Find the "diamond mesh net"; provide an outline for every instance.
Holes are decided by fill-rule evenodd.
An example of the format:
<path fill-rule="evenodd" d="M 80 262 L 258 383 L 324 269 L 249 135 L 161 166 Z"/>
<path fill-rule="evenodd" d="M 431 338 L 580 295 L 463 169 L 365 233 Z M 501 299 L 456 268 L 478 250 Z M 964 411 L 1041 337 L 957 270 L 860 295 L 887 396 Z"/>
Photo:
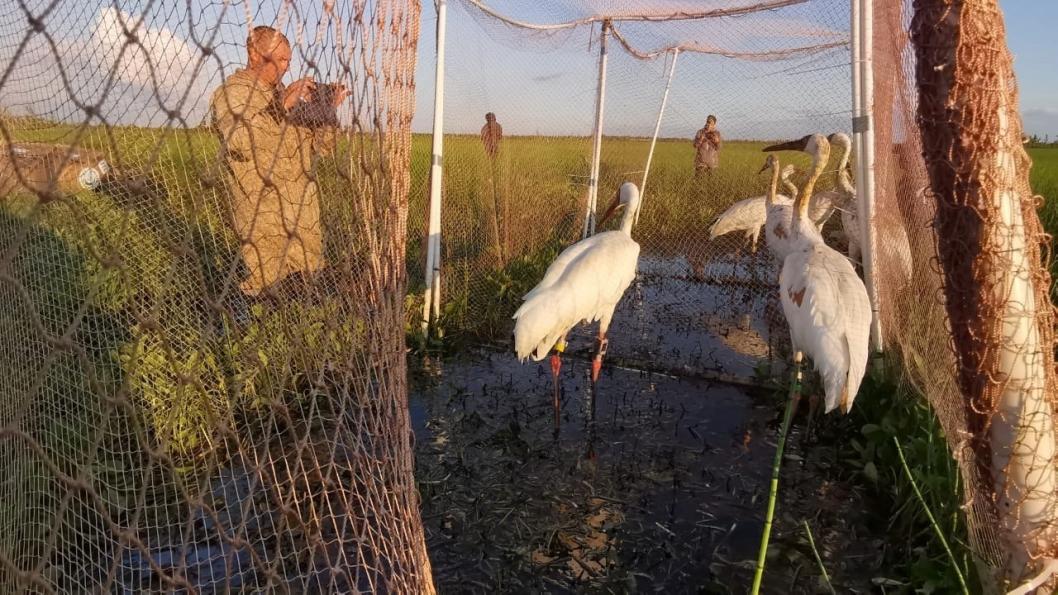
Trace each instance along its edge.
<path fill-rule="evenodd" d="M 404 265 L 415 69 L 420 7 L 416 2 L 145 2 L 124 9 L 105 1 L 54 2 L 11 5 L 0 20 L 0 382 L 0 588 L 5 592 L 323 592 L 432 590 L 413 476 L 404 362 Z M 292 74 L 345 85 L 351 96 L 327 115 L 328 98 L 290 110 L 289 121 L 275 108 L 282 95 L 245 73 L 247 36 L 254 25 L 272 25 L 290 40 Z M 228 102 L 228 121 L 218 113 L 219 97 Z M 254 137 L 248 149 L 237 141 L 240 134 Z"/>
<path fill-rule="evenodd" d="M 748 236 L 738 231 L 710 238 L 710 223 L 736 200 L 764 195 L 769 178 L 759 173 L 767 140 L 799 137 L 809 132 L 847 130 L 851 113 L 847 2 L 731 2 L 598 5 L 576 2 L 515 3 L 450 2 L 446 54 L 444 177 L 442 220 L 442 328 L 494 339 L 508 336 L 511 313 L 560 249 L 580 238 L 588 205 L 602 21 L 610 17 L 597 208 L 601 212 L 624 180 L 643 186 L 643 208 L 633 235 L 642 246 L 639 280 L 619 310 L 608 357 L 646 367 L 751 381 L 761 361 L 784 350 L 785 336 L 776 295 L 778 264 L 763 246 L 754 254 Z M 696 167 L 695 137 L 711 113 L 717 117 L 721 144 L 716 168 Z M 504 135 L 494 158 L 481 141 L 485 113 L 494 113 Z M 648 173 L 646 162 L 671 71 L 671 83 Z M 831 216 L 828 233 L 841 237 L 840 216 Z M 792 164 L 807 170 L 808 156 L 789 157 Z M 573 338 L 573 349 L 590 345 L 585 334 Z M 414 189 L 426 205 L 429 190 L 425 184 Z M 819 188 L 832 189 L 832 171 Z"/>
<path fill-rule="evenodd" d="M 1039 570 L 1041 561 L 1055 558 L 1056 489 L 1055 474 L 1054 308 L 1051 302 L 1050 237 L 1043 231 L 1037 212 L 1041 200 L 1028 185 L 1031 161 L 1025 151 L 1011 56 L 1007 47 L 1002 13 L 994 0 L 958 2 L 917 0 L 910 26 L 913 57 L 904 52 L 901 81 L 914 81 L 919 91 L 916 104 L 902 102 L 896 113 L 909 123 L 916 114 L 918 127 L 903 146 L 898 166 L 909 170 L 916 187 L 923 189 L 921 202 L 936 206 L 931 220 L 936 233 L 936 263 L 941 272 L 940 295 L 949 326 L 931 331 L 951 346 L 953 360 L 932 359 L 951 371 L 952 385 L 927 385 L 926 392 L 949 436 L 949 445 L 962 467 L 974 549 L 999 580 L 1020 581 Z M 897 23 L 900 16 L 890 11 L 888 21 Z M 902 200 L 913 207 L 910 192 Z"/>

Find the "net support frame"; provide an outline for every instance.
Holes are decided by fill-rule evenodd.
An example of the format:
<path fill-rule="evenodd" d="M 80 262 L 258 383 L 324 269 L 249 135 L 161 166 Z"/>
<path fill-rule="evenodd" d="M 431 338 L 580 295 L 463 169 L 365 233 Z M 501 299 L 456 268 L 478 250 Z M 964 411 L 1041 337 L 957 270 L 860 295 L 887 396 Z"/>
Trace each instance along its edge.
<path fill-rule="evenodd" d="M 599 175 L 601 155 L 601 149 L 605 100 L 608 50 L 608 38 L 611 25 L 611 20 L 603 20 L 600 40 L 599 69 L 596 99 L 595 122 L 593 136 L 593 149 L 590 176 L 588 183 L 588 192 L 585 218 L 582 235 L 583 239 L 595 234 Z"/>
<path fill-rule="evenodd" d="M 877 357 L 884 352 L 884 345 L 881 327 L 881 305 L 875 277 L 876 255 L 875 194 L 875 155 L 873 123 L 874 100 L 873 71 L 873 0 L 851 0 L 851 43 L 853 92 L 853 132 L 857 154 L 856 168 L 857 172 L 856 197 L 857 210 L 859 217 L 864 277 L 872 312 L 870 335 L 871 349 Z"/>
<path fill-rule="evenodd" d="M 441 282 L 441 210 L 443 177 L 444 93 L 445 63 L 445 43 L 447 4 L 446 0 L 436 0 L 437 19 L 434 103 L 429 208 L 429 217 L 427 243 L 427 256 L 425 268 L 425 285 L 422 326 L 423 337 L 428 339 L 430 321 L 439 318 L 441 298 L 440 288 Z"/>
<path fill-rule="evenodd" d="M 642 210 L 642 201 L 645 195 L 645 191 L 652 160 L 664 115 L 674 75 L 677 60 L 680 52 L 679 47 L 671 50 L 672 56 L 666 84 L 659 109 L 649 151 L 646 162 L 640 187 L 640 205 L 634 220 L 638 221 L 639 212 Z"/>

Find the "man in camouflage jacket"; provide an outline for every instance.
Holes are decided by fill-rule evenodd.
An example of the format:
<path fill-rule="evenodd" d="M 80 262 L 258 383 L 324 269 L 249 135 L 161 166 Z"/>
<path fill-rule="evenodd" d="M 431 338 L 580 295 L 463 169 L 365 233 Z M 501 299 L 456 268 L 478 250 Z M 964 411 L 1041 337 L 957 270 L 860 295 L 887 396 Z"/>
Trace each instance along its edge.
<path fill-rule="evenodd" d="M 254 29 L 247 41 L 248 66 L 230 75 L 213 94 L 211 100 L 212 126 L 221 139 L 221 159 L 226 171 L 225 180 L 231 196 L 233 225 L 249 275 L 239 286 L 245 294 L 257 295 L 291 273 L 311 274 L 322 266 L 322 231 L 320 219 L 319 190 L 314 174 L 315 156 L 333 149 L 333 134 L 299 125 L 287 119 L 287 113 L 314 96 L 315 84 L 311 78 L 303 78 L 284 88 L 281 81 L 289 66 L 291 51 L 288 40 L 275 29 L 261 26 Z M 343 87 L 333 97 L 335 107 L 349 94 Z"/>

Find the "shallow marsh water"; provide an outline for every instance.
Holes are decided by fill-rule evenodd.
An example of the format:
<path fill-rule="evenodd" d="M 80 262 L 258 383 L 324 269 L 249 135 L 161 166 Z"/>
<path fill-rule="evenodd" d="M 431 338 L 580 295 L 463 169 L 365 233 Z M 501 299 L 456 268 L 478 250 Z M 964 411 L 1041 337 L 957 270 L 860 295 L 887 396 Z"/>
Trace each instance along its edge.
<path fill-rule="evenodd" d="M 560 434 L 553 436 L 550 371 L 546 361 L 521 365 L 508 353 L 478 350 L 418 371 L 412 401 L 417 447 L 416 467 L 431 558 L 441 592 L 627 592 L 648 591 L 743 593 L 750 583 L 763 517 L 783 396 L 766 392 L 755 394 L 727 385 L 605 366 L 597 387 L 594 423 L 590 421 L 588 361 L 568 358 L 562 373 L 563 396 Z M 809 520 L 828 571 L 841 592 L 869 592 L 869 578 L 877 562 L 880 543 L 861 531 L 866 497 L 835 477 L 836 445 L 821 445 L 802 450 L 803 416 L 788 447 L 765 587 L 768 593 L 816 592 L 819 574 L 800 523 Z"/>
<path fill-rule="evenodd" d="M 751 581 L 764 515 L 774 451 L 785 394 L 751 385 L 768 386 L 762 374 L 783 368 L 787 331 L 775 295 L 778 267 L 767 255 L 715 258 L 697 263 L 693 253 L 680 258 L 641 257 L 638 277 L 618 307 L 609 336 L 609 354 L 594 393 L 587 378 L 596 325 L 579 327 L 571 336 L 562 371 L 560 431 L 555 435 L 551 401 L 552 383 L 548 361 L 519 363 L 509 350 L 481 348 L 446 359 L 414 363 L 411 403 L 416 440 L 416 466 L 428 543 L 436 579 L 442 592 L 638 592 L 745 593 Z M 808 519 L 825 566 L 839 592 L 869 592 L 883 542 L 866 531 L 868 497 L 840 478 L 841 446 L 824 438 L 805 449 L 803 410 L 788 444 L 765 582 L 765 593 L 815 593 L 823 586 L 801 522 Z M 706 379 L 734 378 L 739 385 Z"/>

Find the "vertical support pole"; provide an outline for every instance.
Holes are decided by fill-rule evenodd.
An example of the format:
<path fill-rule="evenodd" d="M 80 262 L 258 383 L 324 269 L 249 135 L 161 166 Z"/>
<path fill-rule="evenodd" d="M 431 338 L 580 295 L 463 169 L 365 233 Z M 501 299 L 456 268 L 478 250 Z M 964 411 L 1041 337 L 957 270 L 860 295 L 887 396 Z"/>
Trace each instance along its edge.
<path fill-rule="evenodd" d="M 642 201 L 645 194 L 645 190 L 648 177 L 656 144 L 667 103 L 678 56 L 680 50 L 677 48 L 672 51 L 672 57 L 666 85 L 660 106 L 642 179 L 640 187 L 640 204 L 639 209 L 636 214 L 636 222 L 638 219 L 638 215 L 642 208 Z"/>
<path fill-rule="evenodd" d="M 875 156 L 874 133 L 873 24 L 873 0 L 860 0 L 862 4 L 860 10 L 860 43 L 861 47 L 860 74 L 861 95 L 863 124 L 862 129 L 862 152 L 859 160 L 862 164 L 862 196 L 858 201 L 862 207 L 860 220 L 865 279 L 872 310 L 871 341 L 872 351 L 877 355 L 881 355 L 884 346 L 880 319 L 881 307 L 876 275 L 877 255 L 877 230 L 875 214 Z"/>
<path fill-rule="evenodd" d="M 861 49 L 860 12 L 861 0 L 850 0 L 850 66 L 851 72 L 853 149 L 855 158 L 854 170 L 855 174 L 856 193 L 855 197 L 857 212 L 860 213 L 860 190 L 863 178 L 862 173 L 863 138 L 861 124 L 863 116 L 862 88 L 860 83 L 861 73 L 860 67 L 861 61 Z M 860 234 L 862 240 L 863 234 L 861 225 Z"/>
<path fill-rule="evenodd" d="M 605 96 L 608 46 L 608 37 L 611 24 L 610 20 L 603 20 L 600 45 L 599 68 L 596 103 L 596 111 L 594 131 L 593 154 L 592 159 L 585 219 L 581 238 L 586 238 L 594 234 L 595 230 L 601 149 Z"/>
<path fill-rule="evenodd" d="M 431 319 L 436 319 L 440 311 L 441 209 L 443 173 L 442 163 L 443 145 L 443 123 L 445 60 L 446 0 L 436 0 L 437 18 L 434 109 L 433 118 L 428 239 L 425 275 L 426 288 L 424 298 L 422 328 L 424 337 L 428 336 Z"/>
<path fill-rule="evenodd" d="M 875 355 L 881 354 L 884 346 L 880 320 L 880 298 L 875 276 L 876 262 L 875 187 L 875 162 L 873 122 L 873 0 L 851 0 L 851 33 L 854 148 L 856 152 L 856 168 L 857 210 L 860 224 L 861 250 L 866 288 L 870 299 L 872 312 L 871 335 L 871 347 Z"/>

